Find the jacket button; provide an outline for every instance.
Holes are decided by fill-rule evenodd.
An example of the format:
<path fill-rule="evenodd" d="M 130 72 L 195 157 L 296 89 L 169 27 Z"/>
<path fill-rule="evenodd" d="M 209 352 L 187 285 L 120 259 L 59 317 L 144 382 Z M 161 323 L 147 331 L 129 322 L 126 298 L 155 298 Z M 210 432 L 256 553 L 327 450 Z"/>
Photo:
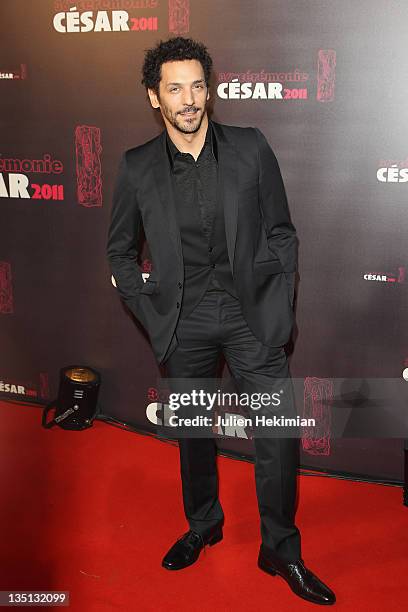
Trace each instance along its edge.
<path fill-rule="evenodd" d="M 178 301 L 176 305 L 177 309 L 181 308 L 180 307 L 180 303 Z"/>
<path fill-rule="evenodd" d="M 178 282 L 178 286 L 181 290 L 182 286 L 182 283 L 180 282 Z"/>

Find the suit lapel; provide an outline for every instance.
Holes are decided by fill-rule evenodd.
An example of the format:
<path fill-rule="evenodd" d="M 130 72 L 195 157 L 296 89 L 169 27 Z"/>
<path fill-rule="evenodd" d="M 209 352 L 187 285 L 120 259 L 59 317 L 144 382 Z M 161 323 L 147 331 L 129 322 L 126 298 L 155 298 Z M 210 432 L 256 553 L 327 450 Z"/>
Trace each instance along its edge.
<path fill-rule="evenodd" d="M 173 241 L 177 255 L 182 266 L 183 264 L 181 238 L 177 220 L 175 203 L 169 162 L 168 161 L 166 147 L 166 131 L 164 130 L 158 138 L 158 149 L 153 162 L 154 186 L 158 193 L 163 214 L 164 225 Z"/>
<path fill-rule="evenodd" d="M 237 225 L 238 208 L 237 197 L 238 184 L 237 161 L 237 152 L 233 144 L 226 139 L 222 125 L 211 121 L 213 127 L 214 141 L 214 151 L 218 161 L 217 197 L 223 203 L 227 246 L 231 270 L 233 270 Z M 175 247 L 181 265 L 183 264 L 181 238 L 177 220 L 173 188 L 166 148 L 166 131 L 164 130 L 157 140 L 158 148 L 153 164 L 154 186 L 159 196 L 163 217 L 166 221 L 167 228 Z"/>
<path fill-rule="evenodd" d="M 216 153 L 218 160 L 218 190 L 217 194 L 219 201 L 223 203 L 226 235 L 228 253 L 232 271 L 233 271 L 236 236 L 237 232 L 238 204 L 237 194 L 238 190 L 237 152 L 234 145 L 226 139 L 222 125 L 214 122 L 211 122 L 214 129 Z"/>

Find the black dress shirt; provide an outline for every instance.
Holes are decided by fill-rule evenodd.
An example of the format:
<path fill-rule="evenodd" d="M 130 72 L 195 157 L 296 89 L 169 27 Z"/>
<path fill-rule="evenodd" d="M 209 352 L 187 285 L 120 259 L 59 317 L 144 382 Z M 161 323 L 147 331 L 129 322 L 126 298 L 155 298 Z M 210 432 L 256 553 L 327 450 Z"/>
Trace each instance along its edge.
<path fill-rule="evenodd" d="M 167 149 L 171 166 L 176 195 L 183 200 L 183 206 L 199 206 L 203 231 L 209 243 L 214 218 L 217 198 L 217 160 L 214 153 L 212 128 L 209 122 L 204 144 L 196 161 L 190 153 L 180 152 L 167 133 Z"/>

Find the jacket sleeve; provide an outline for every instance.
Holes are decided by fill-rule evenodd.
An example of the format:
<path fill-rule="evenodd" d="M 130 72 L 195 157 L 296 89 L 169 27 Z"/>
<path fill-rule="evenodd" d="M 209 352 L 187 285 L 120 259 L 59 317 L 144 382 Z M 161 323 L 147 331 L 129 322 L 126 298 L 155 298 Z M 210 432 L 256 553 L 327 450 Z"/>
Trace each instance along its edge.
<path fill-rule="evenodd" d="M 107 243 L 107 256 L 111 272 L 113 276 L 120 296 L 136 316 L 135 307 L 143 281 L 140 268 L 137 263 L 139 237 L 142 223 L 140 212 L 134 189 L 129 180 L 126 153 L 121 158 L 114 188 L 113 197 Z"/>
<path fill-rule="evenodd" d="M 295 228 L 291 221 L 285 190 L 278 162 L 275 155 L 265 137 L 259 129 L 255 127 L 258 149 L 259 180 L 260 206 L 267 237 L 268 247 L 280 261 L 283 268 L 288 285 L 291 304 L 293 305 L 295 280 L 295 274 L 297 269 L 298 241 Z"/>

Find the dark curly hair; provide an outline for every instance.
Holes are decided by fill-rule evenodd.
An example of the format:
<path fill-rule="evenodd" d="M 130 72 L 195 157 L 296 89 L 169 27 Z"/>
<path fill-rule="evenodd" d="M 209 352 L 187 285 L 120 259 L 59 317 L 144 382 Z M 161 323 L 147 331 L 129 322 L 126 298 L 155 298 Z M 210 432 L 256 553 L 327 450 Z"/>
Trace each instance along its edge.
<path fill-rule="evenodd" d="M 146 51 L 142 71 L 143 77 L 141 83 L 146 87 L 154 90 L 158 94 L 161 77 L 161 67 L 163 63 L 173 61 L 181 61 L 194 59 L 200 61 L 203 68 L 206 83 L 208 88 L 212 67 L 212 60 L 205 46 L 201 43 L 189 38 L 179 37 L 174 37 L 165 41 L 161 41 L 153 48 Z"/>

